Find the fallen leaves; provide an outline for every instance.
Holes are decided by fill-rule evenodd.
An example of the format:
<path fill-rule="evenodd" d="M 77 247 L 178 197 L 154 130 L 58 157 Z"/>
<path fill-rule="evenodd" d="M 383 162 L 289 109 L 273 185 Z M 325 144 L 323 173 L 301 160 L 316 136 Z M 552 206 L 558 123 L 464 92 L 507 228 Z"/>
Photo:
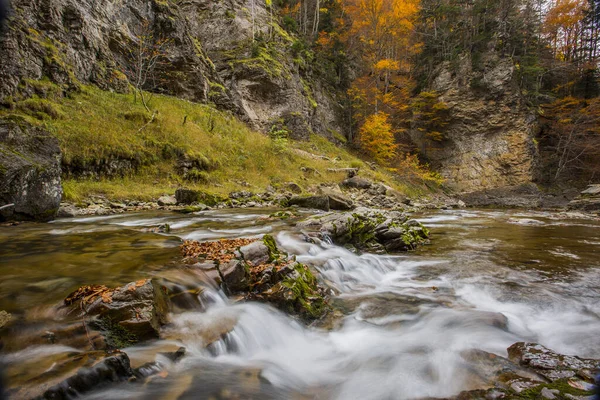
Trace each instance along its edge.
<path fill-rule="evenodd" d="M 235 256 L 234 251 L 239 248 L 254 242 L 259 239 L 241 239 L 222 239 L 218 241 L 210 242 L 185 241 L 181 247 L 181 250 L 185 258 L 203 258 L 209 260 L 213 260 L 219 263 L 226 263 L 232 260 Z"/>
<path fill-rule="evenodd" d="M 112 294 L 115 289 L 111 289 L 103 285 L 87 285 L 79 288 L 67 296 L 64 301 L 65 305 L 70 305 L 78 301 L 88 304 L 95 300 L 99 295 L 104 303 L 112 303 Z"/>

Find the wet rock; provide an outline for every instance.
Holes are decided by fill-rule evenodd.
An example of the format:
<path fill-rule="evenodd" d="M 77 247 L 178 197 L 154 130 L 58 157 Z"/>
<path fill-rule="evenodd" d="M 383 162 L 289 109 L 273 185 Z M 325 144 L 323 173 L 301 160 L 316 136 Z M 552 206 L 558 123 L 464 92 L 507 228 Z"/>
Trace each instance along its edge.
<path fill-rule="evenodd" d="M 221 276 L 224 284 L 230 293 L 234 293 L 242 291 L 248 288 L 248 281 L 246 265 L 243 261 L 236 259 L 218 267 Z"/>
<path fill-rule="evenodd" d="M 62 194 L 60 161 L 61 155 L 57 139 L 40 127 L 36 127 L 22 120 L 0 119 L 0 222 L 7 220 L 31 220 L 48 221 L 55 217 L 60 205 Z"/>
<path fill-rule="evenodd" d="M 128 356 L 124 353 L 118 352 L 111 354 L 99 351 L 86 353 L 70 353 L 60 358 L 56 356 L 49 360 L 53 364 L 50 368 L 37 372 L 34 365 L 29 365 L 29 371 L 20 372 L 8 370 L 8 376 L 15 375 L 10 383 L 15 386 L 9 387 L 8 393 L 13 398 L 67 399 L 77 397 L 82 394 L 107 384 L 126 380 L 132 377 L 133 373 Z"/>
<path fill-rule="evenodd" d="M 157 202 L 159 206 L 172 206 L 177 205 L 177 198 L 174 196 L 163 196 L 159 198 Z"/>
<path fill-rule="evenodd" d="M 92 286 L 82 287 L 68 296 L 65 300 L 65 305 L 70 308 L 70 314 L 82 317 L 95 317 L 91 322 L 96 329 L 105 333 L 108 340 L 114 347 L 119 348 L 145 340 L 159 337 L 160 327 L 167 322 L 167 315 L 169 308 L 165 289 L 153 278 L 130 283 L 112 290 L 102 286 Z"/>
<path fill-rule="evenodd" d="M 357 176 L 354 176 L 343 181 L 340 185 L 343 187 L 347 188 L 351 188 L 365 190 L 370 189 L 373 184 L 372 182 L 364 178 L 361 178 Z"/>
<path fill-rule="evenodd" d="M 600 360 L 585 359 L 574 356 L 561 355 L 539 344 L 519 342 L 514 344 L 508 348 L 509 358 L 514 362 L 532 369 L 541 375 L 552 381 L 576 376 L 580 370 L 596 370 L 600 364 Z"/>
<path fill-rule="evenodd" d="M 319 286 L 317 281 L 308 266 L 296 262 L 294 257 L 290 257 L 279 249 L 275 240 L 271 235 L 265 235 L 262 240 L 240 239 L 201 243 L 185 242 L 183 252 L 188 257 L 201 252 L 208 269 L 211 264 L 216 264 L 226 290 L 231 294 L 241 294 L 247 299 L 267 302 L 283 310 L 306 320 L 313 320 L 322 316 L 328 308 L 325 298 L 325 290 Z"/>
<path fill-rule="evenodd" d="M 385 250 L 389 252 L 410 250 L 427 241 L 429 236 L 429 231 L 417 221 L 408 219 L 405 214 L 398 212 L 389 212 L 383 213 L 379 211 L 363 208 L 358 208 L 354 212 L 342 213 L 335 213 L 312 217 L 298 224 L 299 228 L 317 235 L 320 239 L 329 238 L 338 245 L 345 245 L 350 244 L 361 250 Z"/>
<path fill-rule="evenodd" d="M 269 248 L 262 241 L 258 241 L 242 247 L 239 250 L 244 260 L 248 263 L 253 266 L 257 266 L 266 263 L 270 260 Z"/>

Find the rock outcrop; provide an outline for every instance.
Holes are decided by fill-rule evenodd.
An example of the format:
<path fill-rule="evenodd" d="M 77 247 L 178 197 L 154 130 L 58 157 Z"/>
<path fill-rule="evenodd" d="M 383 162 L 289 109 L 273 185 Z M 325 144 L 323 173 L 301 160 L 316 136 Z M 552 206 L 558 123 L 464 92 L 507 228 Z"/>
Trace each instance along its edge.
<path fill-rule="evenodd" d="M 459 400 L 482 399 L 527 399 L 566 400 L 589 399 L 595 389 L 594 378 L 600 370 L 600 360 L 584 359 L 578 357 L 559 354 L 539 344 L 519 342 L 514 344 L 508 348 L 509 359 L 478 350 L 467 351 L 462 354 L 467 366 L 467 380 L 474 389 L 465 391 L 452 398 Z"/>
<path fill-rule="evenodd" d="M 33 126 L 22 120 L 5 120 L 0 120 L 0 208 L 0 220 L 20 219 L 45 221 L 53 218 L 56 214 L 60 205 L 62 195 L 60 157 L 60 151 L 57 139 L 41 128 Z"/>
<path fill-rule="evenodd" d="M 533 139 L 537 126 L 535 115 L 527 108 L 522 99 L 516 81 L 515 66 L 511 60 L 492 53 L 487 53 L 480 62 L 479 71 L 475 71 L 470 56 L 464 56 L 459 60 L 457 68 L 448 63 L 441 65 L 430 89 L 439 94 L 439 100 L 448 107 L 448 125 L 443 128 L 443 139 L 435 141 L 429 139 L 416 128 L 411 133 L 413 140 L 434 169 L 438 170 L 447 181 L 447 185 L 458 192 L 469 192 L 515 186 L 533 182 L 536 159 L 536 149 Z"/>
<path fill-rule="evenodd" d="M 91 0 L 76 1 L 66 0 L 13 0 L 13 14 L 6 32 L 0 39 L 0 103 L 10 102 L 12 95 L 27 96 L 36 94 L 36 80 L 47 79 L 63 86 L 65 91 L 76 90 L 79 82 L 95 84 L 103 89 L 123 92 L 128 90 L 127 74 L 139 60 L 132 60 L 131 48 L 137 48 L 142 37 L 153 41 L 150 45 L 160 49 L 164 56 L 144 88 L 199 102 L 214 102 L 218 107 L 232 111 L 257 128 L 267 132 L 274 125 L 288 130 L 294 138 L 307 138 L 312 131 L 329 137 L 334 130 L 340 131 L 337 104 L 303 66 L 302 56 L 293 52 L 292 45 L 296 40 L 280 27 L 263 2 L 256 2 L 252 5 L 246 0 L 213 1 L 209 0 L 194 0 L 182 2 L 130 0 L 126 2 L 110 0 L 101 4 Z"/>

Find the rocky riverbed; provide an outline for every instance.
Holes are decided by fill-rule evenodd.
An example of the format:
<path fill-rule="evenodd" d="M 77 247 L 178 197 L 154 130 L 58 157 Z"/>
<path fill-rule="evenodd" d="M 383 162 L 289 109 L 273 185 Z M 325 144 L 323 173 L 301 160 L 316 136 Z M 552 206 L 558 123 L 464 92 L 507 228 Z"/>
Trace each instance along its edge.
<path fill-rule="evenodd" d="M 446 210 L 413 215 L 357 207 L 351 211 L 266 210 L 255 208 L 195 211 L 189 215 L 167 211 L 63 219 L 48 225 L 25 224 L 0 230 L 15 239 L 2 249 L 0 266 L 3 276 L 0 302 L 6 383 L 11 398 L 61 398 L 76 396 L 87 398 L 185 398 L 201 394 L 218 398 L 514 398 L 571 399 L 589 397 L 598 365 L 597 306 L 600 295 L 596 252 L 600 242 L 600 222 L 588 218 L 542 213 Z"/>

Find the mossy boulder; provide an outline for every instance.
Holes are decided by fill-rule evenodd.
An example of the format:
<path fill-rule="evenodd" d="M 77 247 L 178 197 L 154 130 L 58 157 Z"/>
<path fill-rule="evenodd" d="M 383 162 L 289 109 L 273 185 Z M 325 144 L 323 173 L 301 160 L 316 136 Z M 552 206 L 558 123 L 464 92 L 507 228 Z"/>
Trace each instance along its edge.
<path fill-rule="evenodd" d="M 58 210 L 62 196 L 60 158 L 61 154 L 57 139 L 43 129 L 32 125 L 22 120 L 0 119 L 0 208 L 0 220 L 32 220 L 47 221 L 54 218 Z"/>
<path fill-rule="evenodd" d="M 239 239 L 200 243 L 194 242 L 185 242 L 183 250 L 187 260 L 197 261 L 203 265 L 213 264 L 219 273 L 220 281 L 225 291 L 231 294 L 241 294 L 248 300 L 255 300 L 269 303 L 284 311 L 297 316 L 304 320 L 309 321 L 319 318 L 324 315 L 328 308 L 324 289 L 318 284 L 317 280 L 308 266 L 299 263 L 279 248 L 274 238 L 267 234 L 261 239 Z"/>
<path fill-rule="evenodd" d="M 350 245 L 360 250 L 367 251 L 383 251 L 392 252 L 412 250 L 429 241 L 429 230 L 415 220 L 410 220 L 407 215 L 396 211 L 385 212 L 363 208 L 359 208 L 352 212 L 342 213 L 333 213 L 315 216 L 299 223 L 298 227 L 303 230 L 310 236 L 315 236 L 321 239 L 329 239 L 339 245 Z"/>
<path fill-rule="evenodd" d="M 89 319 L 89 324 L 95 329 L 103 333 L 108 343 L 115 348 L 125 347 L 144 340 L 158 338 L 161 326 L 168 321 L 167 317 L 169 306 L 166 289 L 154 279 L 144 279 L 116 288 L 110 289 L 104 286 L 84 286 L 67 296 L 64 303 L 69 310 L 70 315 Z"/>
<path fill-rule="evenodd" d="M 204 205 L 213 206 L 217 204 L 226 200 L 226 199 L 218 195 L 202 191 L 185 188 L 180 188 L 176 190 L 175 197 L 178 204 L 188 205 L 196 203 L 200 203 Z"/>

